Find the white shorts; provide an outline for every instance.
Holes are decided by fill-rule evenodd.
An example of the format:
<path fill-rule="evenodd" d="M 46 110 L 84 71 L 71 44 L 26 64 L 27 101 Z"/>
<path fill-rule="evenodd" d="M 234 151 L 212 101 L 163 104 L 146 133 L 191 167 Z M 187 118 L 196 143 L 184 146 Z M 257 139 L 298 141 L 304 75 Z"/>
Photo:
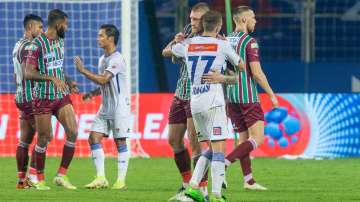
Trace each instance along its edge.
<path fill-rule="evenodd" d="M 193 114 L 193 119 L 199 142 L 200 141 L 204 141 L 208 140 L 212 141 L 221 140 L 225 140 L 228 135 L 227 121 L 228 121 L 225 110 L 225 106 L 220 106 L 218 107 L 214 107 L 206 111 Z"/>
<path fill-rule="evenodd" d="M 119 117 L 115 119 L 106 119 L 102 118 L 98 115 L 97 114 L 92 124 L 91 131 L 101 133 L 103 133 L 105 137 L 107 137 L 112 133 L 114 139 L 119 138 L 125 138 L 129 137 L 129 133 L 131 132 L 131 128 L 130 124 L 131 122 L 131 118 L 130 116 L 126 117 L 128 116 Z"/>

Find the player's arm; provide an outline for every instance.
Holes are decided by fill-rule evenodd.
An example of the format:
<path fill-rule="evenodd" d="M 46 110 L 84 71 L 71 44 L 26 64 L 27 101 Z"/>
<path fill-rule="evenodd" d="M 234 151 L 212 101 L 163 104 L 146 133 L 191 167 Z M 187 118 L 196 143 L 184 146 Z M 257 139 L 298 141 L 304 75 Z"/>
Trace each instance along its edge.
<path fill-rule="evenodd" d="M 42 81 L 50 81 L 54 83 L 54 85 L 62 91 L 66 91 L 67 89 L 67 85 L 61 80 L 55 77 L 46 75 L 44 74 L 40 74 L 37 69 L 38 64 L 38 60 L 40 52 L 39 47 L 37 50 L 33 51 L 31 50 L 27 52 L 26 57 L 25 55 L 26 60 L 25 64 L 22 65 L 26 66 L 22 69 L 24 69 L 24 78 L 29 80 Z"/>
<path fill-rule="evenodd" d="M 174 38 L 171 42 L 167 44 L 167 46 L 163 49 L 162 54 L 165 57 L 169 57 L 173 56 L 172 50 L 172 46 L 184 40 L 185 38 L 184 34 L 180 32 L 181 33 L 176 34 Z"/>
<path fill-rule="evenodd" d="M 273 91 L 269 84 L 266 76 L 262 70 L 260 63 L 261 62 L 250 62 L 250 68 L 252 72 L 253 76 L 254 79 L 269 96 L 273 104 L 273 107 L 278 107 L 278 102 L 274 92 Z"/>
<path fill-rule="evenodd" d="M 78 93 L 79 91 L 78 86 L 77 88 L 77 84 L 74 80 L 73 81 L 71 77 L 65 74 L 65 81 L 66 83 L 69 87 L 70 92 L 73 93 Z"/>
<path fill-rule="evenodd" d="M 272 102 L 274 108 L 278 107 L 278 102 L 274 92 L 273 91 L 268 82 L 267 78 L 262 70 L 262 68 L 259 59 L 259 48 L 257 43 L 254 39 L 247 45 L 246 49 L 247 57 L 248 58 L 251 72 L 254 79 L 260 86 L 269 96 Z"/>
<path fill-rule="evenodd" d="M 92 81 L 100 85 L 103 85 L 107 83 L 112 79 L 113 75 L 111 72 L 107 71 L 102 75 L 97 74 L 90 71 L 83 65 L 82 61 L 79 56 L 75 56 L 74 59 L 74 63 L 79 72 Z"/>
<path fill-rule="evenodd" d="M 98 88 L 97 88 L 83 95 L 82 99 L 85 101 L 86 100 L 90 100 L 92 97 L 100 95 L 101 93 L 100 87 Z"/>
<path fill-rule="evenodd" d="M 234 71 L 227 69 L 226 72 L 228 74 L 224 75 L 220 73 L 222 72 L 216 71 L 211 71 L 211 73 L 205 74 L 202 76 L 202 80 L 207 83 L 217 83 L 230 84 L 234 84 L 237 82 L 238 78 L 238 76 Z"/>
<path fill-rule="evenodd" d="M 173 56 L 171 50 L 171 46 L 175 44 L 176 43 L 175 40 L 172 40 L 172 41 L 168 43 L 166 47 L 162 50 L 162 53 L 163 57 L 171 57 Z"/>

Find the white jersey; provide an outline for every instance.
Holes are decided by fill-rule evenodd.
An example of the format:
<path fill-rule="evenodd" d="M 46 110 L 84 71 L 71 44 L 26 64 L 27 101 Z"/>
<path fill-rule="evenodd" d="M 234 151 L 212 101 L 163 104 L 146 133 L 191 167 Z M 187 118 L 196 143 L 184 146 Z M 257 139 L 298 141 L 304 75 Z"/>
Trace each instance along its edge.
<path fill-rule="evenodd" d="M 185 58 L 188 72 L 191 83 L 191 109 L 192 113 L 196 113 L 205 111 L 217 106 L 224 106 L 225 104 L 223 89 L 222 84 L 210 84 L 202 82 L 202 76 L 208 73 L 212 70 L 224 72 L 226 66 L 224 62 L 228 61 L 236 66 L 240 63 L 240 58 L 233 49 L 228 41 L 219 39 L 212 37 L 197 36 L 186 40 L 182 43 L 178 43 L 172 47 L 172 51 L 175 56 Z"/>
<path fill-rule="evenodd" d="M 127 73 L 125 61 L 122 55 L 117 51 L 108 56 L 104 55 L 100 57 L 98 67 L 98 73 L 102 75 L 106 71 L 110 72 L 113 76 L 109 82 L 104 85 L 100 85 L 102 100 L 102 104 L 98 112 L 99 116 L 104 119 L 114 119 L 118 117 L 127 116 L 130 114 L 130 101 L 127 83 Z"/>

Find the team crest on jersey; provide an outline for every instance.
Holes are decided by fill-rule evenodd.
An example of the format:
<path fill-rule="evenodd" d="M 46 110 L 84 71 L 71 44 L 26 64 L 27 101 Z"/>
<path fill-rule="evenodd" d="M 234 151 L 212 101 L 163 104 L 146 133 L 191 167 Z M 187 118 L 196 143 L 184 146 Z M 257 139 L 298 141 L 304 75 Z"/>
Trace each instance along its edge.
<path fill-rule="evenodd" d="M 35 51 L 37 47 L 33 44 L 31 44 L 27 46 L 26 45 L 25 50 L 31 51 Z"/>
<path fill-rule="evenodd" d="M 251 43 L 251 48 L 256 49 L 254 48 L 259 48 L 258 43 Z"/>
<path fill-rule="evenodd" d="M 213 127 L 213 135 L 221 135 L 222 133 L 221 127 Z"/>

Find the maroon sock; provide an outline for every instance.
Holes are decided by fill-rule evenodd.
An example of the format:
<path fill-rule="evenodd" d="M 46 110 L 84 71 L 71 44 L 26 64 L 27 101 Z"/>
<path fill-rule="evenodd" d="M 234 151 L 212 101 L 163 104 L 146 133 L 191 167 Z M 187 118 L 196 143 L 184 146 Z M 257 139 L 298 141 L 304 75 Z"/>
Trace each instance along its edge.
<path fill-rule="evenodd" d="M 18 172 L 22 172 L 26 173 L 27 169 L 28 161 L 29 157 L 28 152 L 28 144 L 20 141 L 18 147 L 17 145 L 16 156 L 17 166 Z"/>
<path fill-rule="evenodd" d="M 226 160 L 230 161 L 232 163 L 236 161 L 236 159 L 241 159 L 246 156 L 244 155 L 249 155 L 250 152 L 256 148 L 256 143 L 254 140 L 250 139 L 249 139 L 237 146 L 231 153 L 227 155 Z"/>
<path fill-rule="evenodd" d="M 62 158 L 60 166 L 58 170 L 58 174 L 62 175 L 66 175 L 66 172 L 73 158 L 75 151 L 75 143 L 68 141 L 66 141 L 63 148 Z"/>
<path fill-rule="evenodd" d="M 184 184 L 185 183 L 187 183 L 190 181 L 191 177 L 191 162 L 189 153 L 187 149 L 185 147 L 185 149 L 179 152 L 174 152 L 174 159 L 177 167 L 183 179 Z"/>
<path fill-rule="evenodd" d="M 37 145 L 35 147 L 36 168 L 37 172 L 39 181 L 43 181 L 44 179 L 45 160 L 46 158 L 46 147 L 43 148 Z"/>
<path fill-rule="evenodd" d="M 255 181 L 252 176 L 251 162 L 250 155 L 248 154 L 246 155 L 241 159 L 240 158 L 240 163 L 242 170 L 245 182 L 249 183 L 251 185 L 255 183 Z"/>
<path fill-rule="evenodd" d="M 203 187 L 208 185 L 208 168 L 205 173 L 204 174 L 204 175 L 199 184 L 199 187 Z M 196 164 L 199 159 L 201 155 L 194 157 L 193 160 L 193 168 L 197 167 L 196 166 Z"/>
<path fill-rule="evenodd" d="M 36 169 L 36 158 L 35 151 L 35 147 L 34 145 L 32 152 L 30 160 L 30 168 L 32 168 Z"/>

